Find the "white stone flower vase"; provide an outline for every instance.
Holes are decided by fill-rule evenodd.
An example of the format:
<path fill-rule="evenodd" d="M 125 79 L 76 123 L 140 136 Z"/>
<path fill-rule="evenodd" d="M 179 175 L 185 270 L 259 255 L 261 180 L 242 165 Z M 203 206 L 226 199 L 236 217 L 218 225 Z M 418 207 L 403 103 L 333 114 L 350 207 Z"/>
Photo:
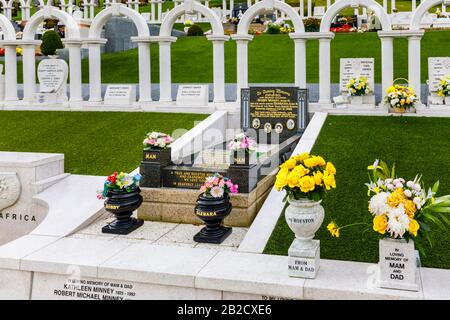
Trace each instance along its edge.
<path fill-rule="evenodd" d="M 362 105 L 363 103 L 363 96 L 349 96 L 350 103 L 353 105 Z"/>
<path fill-rule="evenodd" d="M 319 269 L 320 253 L 320 240 L 313 240 L 315 234 L 322 224 L 324 217 L 324 210 L 320 202 L 305 199 L 299 200 L 289 200 L 289 205 L 285 212 L 286 222 L 295 235 L 295 238 L 290 247 L 288 252 L 289 256 L 288 263 L 288 274 L 293 277 L 310 278 L 315 278 Z"/>
<path fill-rule="evenodd" d="M 418 282 L 419 275 L 417 267 L 416 253 L 414 248 L 414 244 L 413 240 L 406 241 L 405 239 L 394 239 L 386 238 L 379 241 L 379 265 L 380 269 L 379 280 L 379 286 L 383 288 L 417 291 L 419 290 Z"/>
<path fill-rule="evenodd" d="M 450 96 L 446 96 L 444 100 L 444 104 L 446 105 L 450 105 Z"/>

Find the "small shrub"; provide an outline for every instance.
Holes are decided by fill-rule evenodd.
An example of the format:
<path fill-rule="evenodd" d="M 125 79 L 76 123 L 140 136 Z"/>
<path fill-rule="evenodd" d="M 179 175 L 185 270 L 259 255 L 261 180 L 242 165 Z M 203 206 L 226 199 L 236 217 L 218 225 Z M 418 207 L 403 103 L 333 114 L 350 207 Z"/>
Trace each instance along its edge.
<path fill-rule="evenodd" d="M 267 29 L 266 33 L 269 34 L 280 34 L 280 32 L 281 26 L 274 24 L 269 24 L 267 28 Z"/>
<path fill-rule="evenodd" d="M 191 25 L 193 26 L 189 27 L 187 34 L 187 36 L 203 36 L 203 31 L 200 26 L 196 25 Z"/>
<path fill-rule="evenodd" d="M 60 37 L 58 33 L 52 30 L 50 30 L 45 32 L 42 38 L 42 42 L 40 47 L 42 55 L 53 55 L 55 54 L 57 49 L 61 49 L 64 48 L 63 44 Z"/>

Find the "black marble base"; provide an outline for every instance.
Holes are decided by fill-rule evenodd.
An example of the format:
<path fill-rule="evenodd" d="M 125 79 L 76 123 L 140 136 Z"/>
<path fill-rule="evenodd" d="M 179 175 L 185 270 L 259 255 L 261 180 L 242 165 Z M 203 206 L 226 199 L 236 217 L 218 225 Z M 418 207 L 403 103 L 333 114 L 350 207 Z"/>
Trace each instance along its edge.
<path fill-rule="evenodd" d="M 107 225 L 102 228 L 102 233 L 115 234 L 126 235 L 130 233 L 140 227 L 144 224 L 144 221 L 133 218 L 132 217 L 129 221 L 125 222 L 125 223 L 118 220 L 116 220 Z"/>
<path fill-rule="evenodd" d="M 140 173 L 142 177 L 139 185 L 143 187 L 158 188 L 162 186 L 162 172 L 163 168 L 164 167 L 159 164 L 155 163 L 146 162 L 142 161 L 140 167 Z"/>
<path fill-rule="evenodd" d="M 242 165 L 229 165 L 228 172 L 227 171 L 228 176 L 233 182 L 234 184 L 238 184 L 239 188 L 238 187 L 239 193 L 248 193 L 252 191 L 256 187 L 258 180 L 258 167 L 254 164 L 248 166 Z"/>
<path fill-rule="evenodd" d="M 221 244 L 232 232 L 232 228 L 230 227 L 223 227 L 223 226 L 218 229 L 212 231 L 207 229 L 207 226 L 202 229 L 194 236 L 193 240 L 197 242 L 202 243 Z"/>

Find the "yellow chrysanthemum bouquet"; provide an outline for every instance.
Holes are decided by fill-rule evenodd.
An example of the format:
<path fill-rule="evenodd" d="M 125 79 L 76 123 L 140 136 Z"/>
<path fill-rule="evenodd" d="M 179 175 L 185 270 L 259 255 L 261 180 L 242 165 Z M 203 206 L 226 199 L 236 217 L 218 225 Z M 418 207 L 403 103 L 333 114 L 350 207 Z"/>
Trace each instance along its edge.
<path fill-rule="evenodd" d="M 450 74 L 449 76 L 443 77 L 440 81 L 438 87 L 438 96 L 443 97 L 445 97 L 450 96 Z"/>
<path fill-rule="evenodd" d="M 370 94 L 372 91 L 368 83 L 368 81 L 367 77 L 360 77 L 358 78 L 353 78 L 349 79 L 349 81 L 346 85 L 347 90 L 348 88 L 348 94 L 351 96 L 364 96 Z"/>
<path fill-rule="evenodd" d="M 387 94 L 384 99 L 384 100 L 391 108 L 405 110 L 411 108 L 413 108 L 415 104 L 418 100 L 417 96 L 415 93 L 413 88 L 411 87 L 400 85 L 395 84 L 387 89 Z"/>
<path fill-rule="evenodd" d="M 299 155 L 293 156 L 281 165 L 276 177 L 275 187 L 278 191 L 285 190 L 286 194 L 284 201 L 288 198 L 298 200 L 304 198 L 317 201 L 322 199 L 324 191 L 336 188 L 336 182 L 335 178 L 336 170 L 334 166 L 331 162 L 326 162 L 324 158 L 320 156 L 311 155 L 308 153 L 303 153 Z"/>
<path fill-rule="evenodd" d="M 387 164 L 383 161 L 376 160 L 373 165 L 368 166 L 370 182 L 366 184 L 370 198 L 368 208 L 371 215 L 371 225 L 373 230 L 379 234 L 381 238 L 385 237 L 395 239 L 408 239 L 419 237 L 426 239 L 431 243 L 429 232 L 433 224 L 445 231 L 450 227 L 450 220 L 448 214 L 450 214 L 450 195 L 442 196 L 438 198 L 435 197 L 439 186 L 439 182 L 435 183 L 432 188 L 426 189 L 421 180 L 421 176 L 417 175 L 414 179 L 406 180 L 395 175 L 395 165 L 390 169 Z M 349 225 L 338 227 L 335 222 L 331 222 L 327 227 L 332 236 L 339 237 L 339 230 L 343 228 L 360 224 L 370 225 L 366 223 L 356 223 Z M 418 249 L 422 252 L 420 246 L 417 242 Z"/>

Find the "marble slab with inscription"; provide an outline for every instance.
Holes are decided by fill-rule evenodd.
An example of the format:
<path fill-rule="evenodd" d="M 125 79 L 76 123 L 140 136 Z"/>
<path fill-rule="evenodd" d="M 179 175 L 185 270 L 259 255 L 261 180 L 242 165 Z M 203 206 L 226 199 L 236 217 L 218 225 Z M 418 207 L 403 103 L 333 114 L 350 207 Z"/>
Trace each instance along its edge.
<path fill-rule="evenodd" d="M 209 98 L 208 85 L 180 85 L 178 88 L 176 103 L 177 106 L 207 106 Z"/>
<path fill-rule="evenodd" d="M 347 84 L 351 78 L 367 77 L 368 83 L 371 89 L 374 90 L 374 58 L 340 58 L 340 80 L 339 84 L 340 92 L 346 92 L 348 91 L 346 87 Z"/>
<path fill-rule="evenodd" d="M 62 103 L 67 101 L 66 89 L 68 76 L 68 65 L 66 61 L 59 59 L 49 58 L 51 59 L 45 59 L 40 62 L 38 66 L 37 73 L 39 84 L 39 92 L 35 94 L 35 102 L 41 104 L 45 104 L 49 105 Z"/>
<path fill-rule="evenodd" d="M 436 92 L 438 89 L 439 83 L 442 77 L 450 76 L 450 57 L 428 57 L 428 83 L 430 92 Z"/>
<path fill-rule="evenodd" d="M 113 85 L 108 85 L 105 93 L 104 100 L 104 104 L 109 105 L 118 105 L 125 106 L 133 104 L 136 100 L 136 85 L 118 84 Z"/>

